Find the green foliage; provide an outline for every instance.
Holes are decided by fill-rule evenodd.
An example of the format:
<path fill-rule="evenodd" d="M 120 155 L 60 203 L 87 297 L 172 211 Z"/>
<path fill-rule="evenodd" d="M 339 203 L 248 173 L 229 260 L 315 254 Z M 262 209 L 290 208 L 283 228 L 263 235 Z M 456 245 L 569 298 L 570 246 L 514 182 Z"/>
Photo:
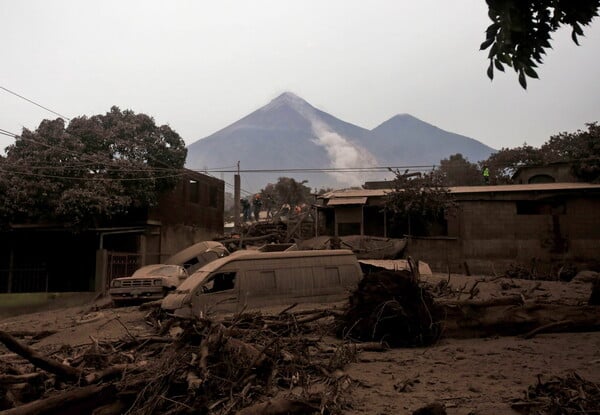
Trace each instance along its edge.
<path fill-rule="evenodd" d="M 547 163 L 564 162 L 571 163 L 573 174 L 581 180 L 589 182 L 600 182 L 600 126 L 596 121 L 595 123 L 586 124 L 588 131 L 578 130 L 572 133 L 563 132 L 553 136 L 538 149 L 526 144 L 522 146 L 513 148 L 504 148 L 490 156 L 487 160 L 480 163 L 481 166 L 486 165 L 490 168 L 492 184 L 508 184 L 512 182 L 512 177 L 519 167 L 549 164 Z"/>
<path fill-rule="evenodd" d="M 286 177 L 280 177 L 276 184 L 269 184 L 260 192 L 263 203 L 263 207 L 267 209 L 274 208 L 278 208 L 284 204 L 289 204 L 291 207 L 305 203 L 310 203 L 312 200 L 311 189 L 304 184 L 308 181 L 297 182 L 295 179 Z"/>
<path fill-rule="evenodd" d="M 437 171 L 441 176 L 442 183 L 446 186 L 472 186 L 482 184 L 482 174 L 480 169 L 477 164 L 471 163 L 459 153 L 458 153 L 440 161 L 440 166 Z"/>
<path fill-rule="evenodd" d="M 35 131 L 24 129 L 13 145 L 7 147 L 7 156 L 0 159 L 1 176 L 0 181 L 0 218 L 3 223 L 43 222 L 56 221 L 79 228 L 89 226 L 102 219 L 124 214 L 132 209 L 153 206 L 161 192 L 173 187 L 184 164 L 187 150 L 181 137 L 168 126 L 156 126 L 153 119 L 146 115 L 113 107 L 108 114 L 74 118 L 66 128 L 63 119 L 43 120 Z"/>
<path fill-rule="evenodd" d="M 543 62 L 543 57 L 546 53 L 546 49 L 551 48 L 551 34 L 563 25 L 571 26 L 572 32 L 572 39 L 579 46 L 578 37 L 585 35 L 581 26 L 587 26 L 598 13 L 600 6 L 600 0 L 487 0 L 489 14 L 492 24 L 486 29 L 486 39 L 479 48 L 483 50 L 490 48 L 488 55 L 490 62 L 487 72 L 488 78 L 493 79 L 495 69 L 504 72 L 504 66 L 512 67 L 518 75 L 519 83 L 523 88 L 527 88 L 527 78 L 539 78 L 534 68 Z"/>
<path fill-rule="evenodd" d="M 428 173 L 417 176 L 406 172 L 395 171 L 396 176 L 393 182 L 393 192 L 389 193 L 386 198 L 385 207 L 391 215 L 391 219 L 397 229 L 401 229 L 403 233 L 415 235 L 430 235 L 432 226 L 443 222 L 445 212 L 455 206 L 453 199 L 448 189 L 444 186 L 443 177 L 435 172 Z"/>
<path fill-rule="evenodd" d="M 545 160 L 540 150 L 525 143 L 523 146 L 512 148 L 504 148 L 493 154 L 485 161 L 480 163 L 482 165 L 488 165 L 490 172 L 490 179 L 492 184 L 506 184 L 511 183 L 511 178 L 518 168 L 530 165 L 537 165 L 544 164 Z"/>
<path fill-rule="evenodd" d="M 539 150 L 544 156 L 546 162 L 566 161 L 572 163 L 573 172 L 575 176 L 585 181 L 592 182 L 596 182 L 600 181 L 600 125 L 597 123 L 589 123 L 587 131 L 579 130 L 573 133 L 564 132 L 551 137 Z"/>

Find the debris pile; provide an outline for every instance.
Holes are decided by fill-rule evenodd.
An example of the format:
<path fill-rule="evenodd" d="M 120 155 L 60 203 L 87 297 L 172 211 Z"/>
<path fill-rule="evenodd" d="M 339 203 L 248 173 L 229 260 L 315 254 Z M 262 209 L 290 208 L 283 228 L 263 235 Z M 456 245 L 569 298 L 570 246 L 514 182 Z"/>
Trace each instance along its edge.
<path fill-rule="evenodd" d="M 386 271 L 366 275 L 351 296 L 347 310 L 338 320 L 337 332 L 340 337 L 365 341 L 375 341 L 384 342 L 392 347 L 402 347 L 425 346 L 433 344 L 440 338 L 443 321 L 445 317 L 443 308 L 435 304 L 432 296 L 428 290 L 419 284 L 418 279 L 409 271 Z"/>
<path fill-rule="evenodd" d="M 525 393 L 525 398 L 512 403 L 512 408 L 523 414 L 530 415 L 561 414 L 593 414 L 600 413 L 600 385 L 589 381 L 583 378 L 576 373 L 572 373 L 563 378 L 559 377 L 554 377 L 544 383 L 539 375 L 537 385 L 531 385 Z"/>
<path fill-rule="evenodd" d="M 248 245 L 260 245 L 268 243 L 281 243 L 287 241 L 287 224 L 280 222 L 253 222 L 255 223 L 243 224 L 239 234 L 231 235 L 218 238 L 214 240 L 220 242 L 224 245 L 232 252 L 244 248 Z"/>
<path fill-rule="evenodd" d="M 389 238 L 359 235 L 349 235 L 340 237 L 330 236 L 319 236 L 298 241 L 299 248 L 305 250 L 334 249 L 349 249 L 356 255 L 358 259 L 395 259 L 400 257 L 407 244 L 406 238 Z"/>
<path fill-rule="evenodd" d="M 1 358 L 0 395 L 0 410 L 7 410 L 6 414 L 122 414 L 177 414 L 202 413 L 251 415 L 260 413 L 283 414 L 340 413 L 344 404 L 343 393 L 352 383 L 340 368 L 354 359 L 358 348 L 349 344 L 328 345 L 323 339 L 323 333 L 331 330 L 332 314 L 328 311 L 285 312 L 269 318 L 260 314 L 246 314 L 218 323 L 209 320 L 186 322 L 160 319 L 158 309 L 150 314 L 159 334 L 150 336 L 129 338 L 111 342 L 94 341 L 84 347 L 58 349 L 50 356 L 43 355 L 5 332 L 0 332 L 0 340 L 11 352 L 11 363 Z"/>

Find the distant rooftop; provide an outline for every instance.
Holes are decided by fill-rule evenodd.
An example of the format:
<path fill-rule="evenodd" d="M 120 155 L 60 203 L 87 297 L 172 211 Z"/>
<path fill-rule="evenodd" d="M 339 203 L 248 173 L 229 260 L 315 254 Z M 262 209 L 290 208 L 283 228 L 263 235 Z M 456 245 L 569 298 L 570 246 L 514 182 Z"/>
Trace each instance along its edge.
<path fill-rule="evenodd" d="M 462 186 L 450 187 L 448 188 L 451 193 L 456 194 L 488 193 L 505 192 L 520 192 L 543 191 L 557 191 L 564 190 L 568 191 L 575 190 L 600 190 L 600 184 L 596 184 L 575 182 L 566 182 L 564 183 L 549 183 L 529 184 L 507 185 Z M 393 191 L 392 187 L 387 189 L 357 189 L 335 190 L 324 194 L 318 197 L 323 199 L 373 197 L 383 196 Z"/>

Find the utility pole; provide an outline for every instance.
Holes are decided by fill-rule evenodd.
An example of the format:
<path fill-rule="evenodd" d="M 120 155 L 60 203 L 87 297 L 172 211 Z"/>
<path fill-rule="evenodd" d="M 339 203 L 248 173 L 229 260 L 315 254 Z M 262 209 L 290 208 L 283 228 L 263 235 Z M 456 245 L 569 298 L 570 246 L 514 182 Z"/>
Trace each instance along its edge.
<path fill-rule="evenodd" d="M 240 168 L 240 160 L 237 163 L 237 174 L 234 175 L 234 220 L 235 230 L 239 232 L 241 230 L 240 217 L 240 205 L 241 191 Z"/>

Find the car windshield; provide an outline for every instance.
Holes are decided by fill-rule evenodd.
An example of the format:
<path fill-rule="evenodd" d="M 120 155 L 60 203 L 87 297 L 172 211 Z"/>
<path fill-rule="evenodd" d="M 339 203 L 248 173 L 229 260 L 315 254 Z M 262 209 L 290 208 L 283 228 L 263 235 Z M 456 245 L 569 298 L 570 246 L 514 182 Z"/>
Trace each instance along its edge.
<path fill-rule="evenodd" d="M 164 265 L 164 266 L 148 269 L 145 267 L 138 270 L 134 272 L 133 276 L 138 276 L 142 275 L 147 276 L 168 276 L 177 275 L 179 271 L 179 266 L 168 265 Z"/>

